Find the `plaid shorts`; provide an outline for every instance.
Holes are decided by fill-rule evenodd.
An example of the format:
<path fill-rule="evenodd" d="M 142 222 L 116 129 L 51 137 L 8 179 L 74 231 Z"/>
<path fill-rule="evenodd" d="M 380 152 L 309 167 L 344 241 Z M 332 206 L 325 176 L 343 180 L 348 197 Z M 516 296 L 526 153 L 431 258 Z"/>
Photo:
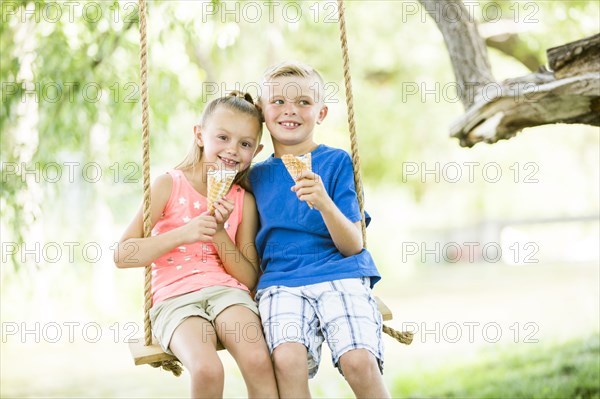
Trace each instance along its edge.
<path fill-rule="evenodd" d="M 256 295 L 266 340 L 271 353 L 282 343 L 295 342 L 305 344 L 308 354 L 309 379 L 317 373 L 320 360 L 322 343 L 326 340 L 332 353 L 332 363 L 341 371 L 339 360 L 344 353 L 354 349 L 366 349 L 376 357 L 381 373 L 383 368 L 382 318 L 370 288 L 368 277 L 337 280 L 298 287 L 274 286 L 259 290 Z"/>

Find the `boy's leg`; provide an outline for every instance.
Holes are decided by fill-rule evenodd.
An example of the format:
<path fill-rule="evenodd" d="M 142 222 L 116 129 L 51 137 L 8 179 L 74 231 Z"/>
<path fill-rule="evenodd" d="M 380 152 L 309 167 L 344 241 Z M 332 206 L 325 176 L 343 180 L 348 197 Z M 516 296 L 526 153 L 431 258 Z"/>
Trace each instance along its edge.
<path fill-rule="evenodd" d="M 359 278 L 330 281 L 322 284 L 315 284 L 311 289 L 311 295 L 315 300 L 315 306 L 322 323 L 325 336 L 331 350 L 333 362 L 340 370 L 348 382 L 357 397 L 366 397 L 389 398 L 389 394 L 384 384 L 381 373 L 383 361 L 382 320 L 377 305 L 366 280 Z"/>
<path fill-rule="evenodd" d="M 390 398 L 390 395 L 386 388 L 375 356 L 366 349 L 354 349 L 343 354 L 340 358 L 339 363 L 343 374 L 357 398 Z"/>
<path fill-rule="evenodd" d="M 273 361 L 277 378 L 277 383 L 281 398 L 310 398 L 310 392 L 308 382 L 307 348 L 303 344 L 294 342 L 287 342 L 279 345 L 273 352 Z"/>
<path fill-rule="evenodd" d="M 248 390 L 248 397 L 277 398 L 278 394 L 276 381 L 270 356 L 262 332 L 262 326 L 260 320 L 256 314 L 245 306 L 233 305 L 222 311 L 215 320 L 215 328 L 220 340 L 225 348 L 229 351 L 236 361 L 241 371 Z"/>
<path fill-rule="evenodd" d="M 271 287 L 257 293 L 263 328 L 269 349 L 272 355 L 280 398 L 304 398 L 311 397 L 307 380 L 317 372 L 320 357 L 320 348 L 324 338 L 318 328 L 319 322 L 315 310 L 303 295 L 301 287 Z"/>
<path fill-rule="evenodd" d="M 223 367 L 216 350 L 217 339 L 215 331 L 211 323 L 200 317 L 188 317 L 176 328 L 170 341 L 169 348 L 182 363 L 191 375 L 191 397 L 196 398 L 223 397 L 224 377 Z"/>

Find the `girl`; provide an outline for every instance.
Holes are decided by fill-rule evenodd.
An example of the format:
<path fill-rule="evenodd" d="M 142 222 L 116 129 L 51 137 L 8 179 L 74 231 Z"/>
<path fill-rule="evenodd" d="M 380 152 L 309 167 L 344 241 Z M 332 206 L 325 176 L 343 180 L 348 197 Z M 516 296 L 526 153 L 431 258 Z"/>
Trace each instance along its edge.
<path fill-rule="evenodd" d="M 234 92 L 209 103 L 202 114 L 200 126 L 194 126 L 194 142 L 186 158 L 174 169 L 156 179 L 151 191 L 151 219 L 153 228 L 151 237 L 143 238 L 142 209 L 138 212 L 122 237 L 114 257 L 118 268 L 152 266 L 153 305 L 150 311 L 153 333 L 165 352 L 174 354 L 191 374 L 192 397 L 222 397 L 224 382 L 223 367 L 216 350 L 218 339 L 234 357 L 246 383 L 249 397 L 277 397 L 278 393 L 271 361 L 263 336 L 257 306 L 248 292 L 256 286 L 258 275 L 257 256 L 254 241 L 258 225 L 256 206 L 253 196 L 244 189 L 249 167 L 254 156 L 261 150 L 262 114 L 250 95 Z M 229 194 L 214 203 L 214 214 L 207 212 L 207 172 L 214 169 L 239 171 Z"/>

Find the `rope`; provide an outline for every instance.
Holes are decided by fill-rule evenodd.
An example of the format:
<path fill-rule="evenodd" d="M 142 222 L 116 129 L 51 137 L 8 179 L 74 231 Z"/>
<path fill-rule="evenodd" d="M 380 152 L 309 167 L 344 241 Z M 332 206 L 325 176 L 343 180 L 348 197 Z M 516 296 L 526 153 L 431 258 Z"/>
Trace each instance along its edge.
<path fill-rule="evenodd" d="M 343 62 L 343 67 L 348 115 L 348 121 L 351 145 L 351 152 L 354 176 L 358 202 L 361 215 L 361 228 L 363 240 L 363 245 L 366 249 L 366 222 L 364 210 L 364 205 L 363 188 L 360 173 L 360 160 L 358 148 L 358 142 L 354 117 L 354 108 L 348 47 L 346 29 L 344 5 L 344 0 L 338 0 L 339 27 L 340 31 L 340 38 Z M 399 332 L 383 324 L 383 331 L 400 342 L 409 345 L 412 341 L 414 335 L 410 332 Z"/>
<path fill-rule="evenodd" d="M 151 233 L 150 192 L 150 162 L 149 155 L 150 151 L 149 144 L 150 135 L 149 122 L 149 105 L 147 79 L 147 47 L 146 24 L 146 0 L 138 0 L 139 14 L 140 48 L 140 68 L 141 88 L 142 110 L 142 141 L 143 157 L 142 161 L 143 175 L 143 234 L 144 238 L 149 237 Z M 145 266 L 144 279 L 144 338 L 145 346 L 152 345 L 152 336 L 149 312 L 152 305 L 151 280 L 151 265 Z M 181 366 L 175 361 L 160 362 L 152 363 L 152 367 L 160 367 L 171 372 L 178 377 L 182 371 Z"/>
<path fill-rule="evenodd" d="M 178 360 L 166 360 L 168 361 L 156 362 L 150 363 L 151 366 L 155 368 L 161 368 L 164 370 L 172 372 L 175 376 L 179 377 L 182 373 L 182 368 Z"/>
<path fill-rule="evenodd" d="M 141 97 L 142 101 L 142 141 L 143 157 L 142 161 L 143 175 L 143 234 L 144 238 L 149 237 L 151 233 L 150 194 L 150 175 L 149 142 L 150 133 L 149 126 L 148 97 L 147 76 L 147 47 L 146 24 L 146 4 L 145 0 L 139 0 L 140 58 Z M 145 346 L 151 345 L 152 341 L 152 337 L 149 314 L 149 310 L 151 306 L 151 265 L 145 267 L 144 292 L 144 318 Z"/>
<path fill-rule="evenodd" d="M 338 0 L 339 23 L 344 75 L 349 128 L 351 145 L 351 150 L 355 184 L 358 202 L 361 215 L 361 228 L 364 248 L 366 248 L 366 226 L 364 208 L 363 188 L 360 173 L 360 159 L 358 149 L 358 142 L 354 117 L 354 108 L 349 59 L 344 9 L 344 4 L 343 0 Z"/>
<path fill-rule="evenodd" d="M 394 338 L 401 343 L 408 345 L 412 343 L 413 339 L 413 333 L 409 332 L 401 332 L 394 329 L 384 324 L 383 327 L 383 332 L 384 332 Z"/>

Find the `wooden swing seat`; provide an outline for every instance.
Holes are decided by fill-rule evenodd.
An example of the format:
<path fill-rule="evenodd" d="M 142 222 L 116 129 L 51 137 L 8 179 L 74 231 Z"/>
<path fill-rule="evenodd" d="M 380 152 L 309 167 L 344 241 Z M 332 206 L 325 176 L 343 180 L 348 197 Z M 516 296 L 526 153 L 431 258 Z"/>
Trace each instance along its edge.
<path fill-rule="evenodd" d="M 129 348 L 135 365 L 140 365 L 166 361 L 177 360 L 175 356 L 168 354 L 162 350 L 159 344 L 153 339 L 152 345 L 148 346 L 144 345 L 144 337 L 138 337 L 129 341 Z M 376 297 L 378 308 L 384 321 L 392 320 L 392 312 L 383 302 L 379 297 Z M 225 348 L 218 342 L 217 350 L 221 350 Z"/>

